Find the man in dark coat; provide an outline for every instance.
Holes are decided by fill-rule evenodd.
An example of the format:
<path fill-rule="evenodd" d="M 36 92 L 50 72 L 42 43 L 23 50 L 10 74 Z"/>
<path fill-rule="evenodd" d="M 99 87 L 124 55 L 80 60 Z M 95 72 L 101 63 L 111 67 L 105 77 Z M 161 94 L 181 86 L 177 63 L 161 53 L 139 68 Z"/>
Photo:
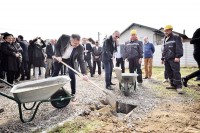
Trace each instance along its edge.
<path fill-rule="evenodd" d="M 55 49 L 54 44 L 55 46 L 55 40 L 53 39 L 51 39 L 51 41 L 46 47 L 46 55 L 47 53 L 46 66 L 47 64 L 46 69 L 45 78 L 46 78 L 50 76 L 50 71 L 52 70 L 53 64 L 53 58 L 52 58 L 54 54 Z"/>
<path fill-rule="evenodd" d="M 142 42 L 138 40 L 137 33 L 138 32 L 134 29 L 132 29 L 130 33 L 131 37 L 130 36 L 130 41 L 126 42 L 125 51 L 125 57 L 128 59 L 129 63 L 129 71 L 130 73 L 134 73 L 136 70 L 138 75 L 137 78 L 138 86 L 141 86 L 143 81 L 142 78 L 142 73 L 141 66 L 143 55 L 143 44 Z"/>
<path fill-rule="evenodd" d="M 190 43 L 194 45 L 194 49 L 193 56 L 197 63 L 199 68 L 199 70 L 196 71 L 190 74 L 185 77 L 182 78 L 183 85 L 186 87 L 187 87 L 187 83 L 189 79 L 190 81 L 190 79 L 200 75 L 200 29 L 199 27 L 194 33 L 192 38 L 190 42 Z"/>
<path fill-rule="evenodd" d="M 91 57 L 92 47 L 90 43 L 87 43 L 87 39 L 85 38 L 82 39 L 82 43 L 84 50 L 84 59 L 88 66 L 90 71 L 91 77 L 93 77 L 93 69 L 91 61 Z"/>
<path fill-rule="evenodd" d="M 75 66 L 75 61 L 77 60 L 80 66 L 81 72 L 83 75 L 83 80 L 88 80 L 88 78 L 86 74 L 86 71 L 84 59 L 84 50 L 82 45 L 80 45 L 80 36 L 77 34 L 72 34 L 71 37 L 68 35 L 63 34 L 58 40 L 56 44 L 55 45 L 55 56 L 53 56 L 54 59 L 55 57 L 57 61 L 54 64 L 54 68 L 53 77 L 58 76 L 60 70 L 62 65 L 61 61 L 65 62 L 65 63 L 73 68 L 77 67 Z M 69 71 L 69 76 L 71 79 L 71 95 L 75 96 L 76 90 L 76 81 L 75 74 L 70 68 Z M 74 101 L 76 100 L 75 97 L 71 100 Z"/>
<path fill-rule="evenodd" d="M 112 77 L 113 63 L 113 53 L 117 51 L 116 40 L 117 42 L 117 40 L 120 36 L 120 35 L 119 31 L 115 31 L 111 36 L 104 41 L 102 52 L 102 61 L 104 65 L 105 73 L 105 79 L 106 85 L 106 89 L 112 90 L 111 84 L 112 85 L 116 85 L 111 82 Z"/>
<path fill-rule="evenodd" d="M 180 59 L 183 55 L 183 50 L 181 38 L 178 36 L 173 34 L 172 32 L 173 28 L 171 25 L 166 25 L 164 29 L 164 33 L 165 35 L 163 45 L 164 45 L 162 54 L 162 58 L 161 59 L 165 66 L 165 69 L 168 75 L 170 81 L 170 85 L 172 86 L 166 87 L 166 89 L 176 89 L 179 95 L 183 93 L 182 88 L 181 78 L 180 67 Z"/>
<path fill-rule="evenodd" d="M 102 54 L 102 47 L 100 47 L 98 41 L 96 41 L 95 45 L 97 45 L 93 47 L 92 55 L 93 57 L 93 74 L 95 74 L 96 67 L 96 63 L 98 67 L 98 74 L 101 75 L 101 60 L 102 56 L 101 58 Z"/>
<path fill-rule="evenodd" d="M 29 43 L 25 40 L 24 39 L 22 35 L 19 35 L 17 41 L 18 39 L 18 43 L 19 42 L 22 49 L 23 49 L 22 56 L 21 72 L 21 79 L 19 80 L 24 80 L 25 78 L 26 75 L 26 80 L 30 80 L 30 73 L 28 68 L 29 58 L 28 53 L 28 49 Z"/>

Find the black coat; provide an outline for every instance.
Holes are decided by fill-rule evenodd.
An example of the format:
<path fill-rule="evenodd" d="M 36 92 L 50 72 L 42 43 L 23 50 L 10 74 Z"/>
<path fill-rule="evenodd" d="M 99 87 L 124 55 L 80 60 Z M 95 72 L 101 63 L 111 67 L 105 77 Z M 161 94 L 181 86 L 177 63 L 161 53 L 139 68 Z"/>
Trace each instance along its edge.
<path fill-rule="evenodd" d="M 111 60 L 112 57 L 113 59 L 113 53 L 117 51 L 116 41 L 115 43 L 112 37 L 113 36 L 111 36 L 105 40 L 103 45 L 102 54 L 102 62 L 105 63 L 106 63 Z"/>
<path fill-rule="evenodd" d="M 73 50 L 71 54 L 70 59 L 72 63 L 72 67 L 74 68 L 78 68 L 77 67 L 75 62 L 76 58 L 80 66 L 81 72 L 82 74 L 86 74 L 86 69 L 84 59 L 83 53 L 84 55 L 84 50 L 82 45 L 77 46 L 79 47 L 73 48 Z M 64 35 L 60 35 L 62 36 L 60 37 L 55 45 L 55 56 L 58 57 L 62 57 L 62 56 L 64 53 L 68 45 L 70 45 L 70 36 L 63 34 Z"/>
<path fill-rule="evenodd" d="M 52 57 L 54 54 L 53 48 L 51 47 L 53 47 L 52 44 L 49 43 L 46 47 L 46 51 L 47 57 L 48 59 L 52 59 Z"/>
<path fill-rule="evenodd" d="M 47 46 L 46 45 L 42 40 L 41 43 L 42 41 L 42 45 L 39 45 L 35 43 L 37 40 L 33 40 L 31 45 L 32 47 L 32 54 L 31 52 L 32 56 L 31 54 L 32 60 L 32 62 L 34 67 L 45 67 L 44 59 L 45 60 L 44 52 L 43 48 Z"/>
<path fill-rule="evenodd" d="M 18 53 L 16 46 L 13 44 L 15 43 L 11 44 L 7 42 L 3 42 L 2 44 L 1 42 L 2 59 L 2 64 L 3 64 L 2 66 L 4 71 L 18 71 L 19 69 L 20 62 L 18 56 L 17 58 L 15 54 Z"/>
<path fill-rule="evenodd" d="M 99 46 L 97 49 L 95 45 L 93 48 L 92 54 L 93 58 L 93 61 L 101 61 L 102 57 L 102 47 Z"/>
<path fill-rule="evenodd" d="M 194 59 L 197 61 L 199 69 L 200 67 L 200 28 L 198 28 L 194 33 L 192 38 L 190 42 L 192 44 L 194 44 L 194 51 L 193 53 Z"/>
<path fill-rule="evenodd" d="M 182 38 L 176 35 L 172 34 L 171 34 L 168 40 L 165 43 L 166 36 L 164 39 L 163 46 L 164 44 L 163 48 L 161 61 L 162 60 L 167 60 L 177 58 L 181 58 L 183 55 L 183 45 L 181 39 Z"/>
<path fill-rule="evenodd" d="M 23 61 L 29 61 L 28 50 L 29 43 L 27 41 L 23 40 L 24 41 L 19 41 L 21 48 L 23 49 L 22 56 Z"/>
<path fill-rule="evenodd" d="M 83 46 L 84 50 L 88 50 L 88 52 L 84 52 L 84 59 L 87 60 L 91 60 L 91 57 L 92 47 L 90 43 L 86 43 L 88 44 L 83 44 Z M 86 46 L 85 47 L 85 45 L 86 45 Z"/>

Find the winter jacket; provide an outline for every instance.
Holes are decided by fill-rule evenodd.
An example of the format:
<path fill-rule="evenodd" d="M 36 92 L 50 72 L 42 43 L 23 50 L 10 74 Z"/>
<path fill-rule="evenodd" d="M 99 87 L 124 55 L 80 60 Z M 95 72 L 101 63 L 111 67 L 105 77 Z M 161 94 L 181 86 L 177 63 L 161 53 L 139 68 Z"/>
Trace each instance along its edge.
<path fill-rule="evenodd" d="M 23 49 L 22 56 L 23 61 L 29 61 L 28 49 L 29 43 L 25 40 L 21 41 L 19 41 L 20 45 L 22 48 Z"/>
<path fill-rule="evenodd" d="M 33 39 L 31 46 L 32 44 L 32 53 L 31 58 L 32 56 L 32 62 L 34 67 L 45 67 L 45 63 L 44 62 L 45 58 L 43 48 L 47 46 L 46 45 L 42 40 L 41 43 L 42 41 L 42 45 L 36 44 L 37 39 L 35 39 L 34 41 Z"/>
<path fill-rule="evenodd" d="M 48 44 L 46 47 L 46 51 L 47 57 L 48 59 L 52 59 L 52 57 L 54 54 L 53 48 L 52 44 Z"/>
<path fill-rule="evenodd" d="M 136 40 L 134 41 L 130 41 L 126 44 L 125 49 L 125 58 L 128 58 L 128 60 L 136 57 L 139 58 L 143 58 L 143 43 L 140 41 Z"/>
<path fill-rule="evenodd" d="M 2 66 L 4 71 L 18 71 L 19 69 L 20 62 L 18 57 L 16 57 L 16 54 L 19 53 L 19 52 L 14 44 L 14 43 L 11 44 L 7 42 L 3 42 L 4 43 L 1 43 L 2 59 L 2 64 L 3 64 Z"/>
<path fill-rule="evenodd" d="M 193 53 L 194 59 L 197 61 L 199 69 L 200 67 L 200 28 L 198 28 L 194 33 L 192 38 L 190 42 L 190 43 L 194 45 L 194 51 Z"/>
<path fill-rule="evenodd" d="M 148 42 L 149 43 L 147 43 L 143 45 L 144 53 L 144 58 L 153 58 L 153 54 L 155 51 L 154 45 L 153 44 Z"/>
<path fill-rule="evenodd" d="M 171 34 L 168 40 L 167 41 L 165 36 L 164 40 L 163 45 L 162 57 L 161 60 L 167 60 L 177 58 L 181 58 L 183 55 L 183 50 L 181 38 L 179 36 Z"/>
<path fill-rule="evenodd" d="M 116 41 L 115 43 L 112 37 L 113 36 L 111 36 L 105 40 L 103 45 L 102 52 L 102 62 L 105 63 L 109 62 L 113 57 L 113 53 L 117 51 Z"/>

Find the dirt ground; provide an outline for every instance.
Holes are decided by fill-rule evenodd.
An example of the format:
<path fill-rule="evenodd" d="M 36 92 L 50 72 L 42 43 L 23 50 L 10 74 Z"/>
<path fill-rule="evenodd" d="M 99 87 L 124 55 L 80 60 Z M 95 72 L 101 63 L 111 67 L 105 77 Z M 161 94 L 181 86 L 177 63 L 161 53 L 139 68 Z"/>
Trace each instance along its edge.
<path fill-rule="evenodd" d="M 122 115 L 121 117 L 117 117 L 112 114 L 109 107 L 105 106 L 99 110 L 95 108 L 91 109 L 91 112 L 85 114 L 77 118 L 72 121 L 67 122 L 63 127 L 57 128 L 50 132 L 58 132 L 81 132 L 85 133 L 89 132 L 94 133 L 110 133 L 110 132 L 114 133 L 118 132 L 125 133 L 200 133 L 200 95 L 198 87 L 193 85 L 188 88 L 184 88 L 185 94 L 181 95 L 177 94 L 176 90 L 169 90 L 163 89 L 169 84 L 164 84 L 158 80 L 145 80 L 144 83 L 145 88 L 151 91 L 160 98 L 161 102 L 157 105 L 143 117 L 138 117 L 138 119 L 131 119 L 132 115 L 131 113 L 128 119 L 126 114 Z"/>

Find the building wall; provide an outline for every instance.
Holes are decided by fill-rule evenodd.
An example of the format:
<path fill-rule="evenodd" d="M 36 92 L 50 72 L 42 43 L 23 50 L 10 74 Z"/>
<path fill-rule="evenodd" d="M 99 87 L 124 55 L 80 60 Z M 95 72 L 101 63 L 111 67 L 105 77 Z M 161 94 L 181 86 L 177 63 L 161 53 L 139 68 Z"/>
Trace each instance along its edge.
<path fill-rule="evenodd" d="M 140 41 L 143 41 L 143 37 L 146 36 L 148 36 L 149 40 L 149 42 L 152 42 L 154 44 L 155 50 L 153 61 L 153 66 L 164 66 L 161 63 L 161 45 L 160 45 L 161 43 L 158 44 L 158 42 L 160 42 L 162 38 L 161 36 L 157 35 L 150 29 L 143 27 L 138 26 L 134 26 L 129 29 L 122 35 L 121 34 L 120 40 L 120 44 L 123 44 L 130 39 L 130 32 L 132 29 L 136 29 L 137 31 L 138 37 Z M 181 59 L 181 66 L 183 67 L 187 67 L 192 66 L 197 67 L 197 64 L 193 57 L 193 46 L 194 45 L 190 44 L 188 40 L 183 40 L 183 45 L 184 53 L 182 58 Z M 128 62 L 126 62 L 126 66 L 128 69 Z"/>

